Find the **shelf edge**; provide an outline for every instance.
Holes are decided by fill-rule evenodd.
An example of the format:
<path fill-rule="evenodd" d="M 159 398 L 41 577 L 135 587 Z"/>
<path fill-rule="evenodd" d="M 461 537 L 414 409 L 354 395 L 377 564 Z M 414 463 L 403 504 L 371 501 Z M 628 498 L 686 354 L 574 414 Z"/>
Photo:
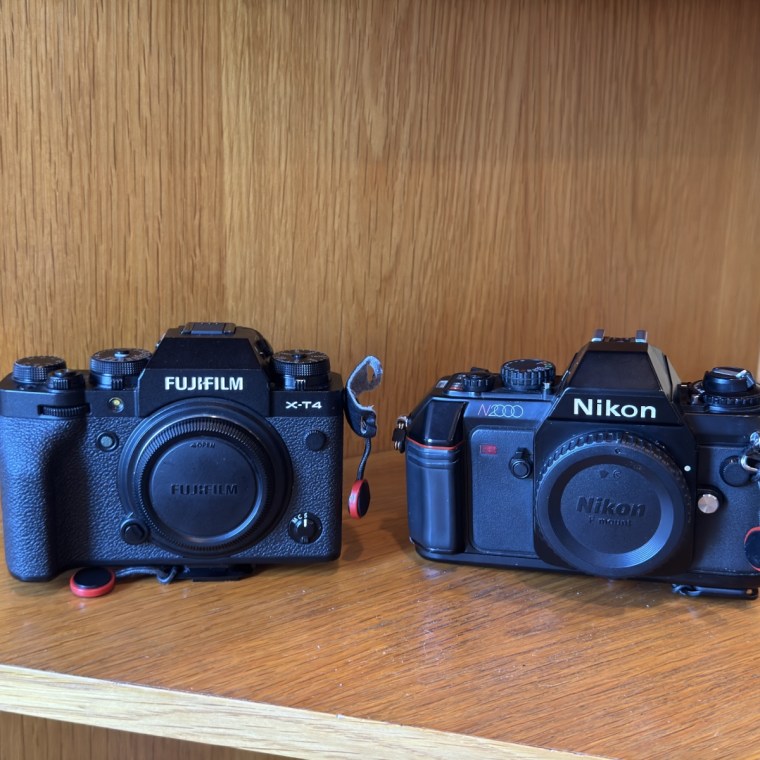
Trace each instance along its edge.
<path fill-rule="evenodd" d="M 168 690 L 36 670 L 0 664 L 0 711 L 130 732 L 311 760 L 324 760 L 335 757 L 392 760 L 404 755 L 426 760 L 445 760 L 462 753 L 473 760 L 502 758 L 506 760 L 568 760 L 579 755 L 421 728 L 195 693 Z"/>

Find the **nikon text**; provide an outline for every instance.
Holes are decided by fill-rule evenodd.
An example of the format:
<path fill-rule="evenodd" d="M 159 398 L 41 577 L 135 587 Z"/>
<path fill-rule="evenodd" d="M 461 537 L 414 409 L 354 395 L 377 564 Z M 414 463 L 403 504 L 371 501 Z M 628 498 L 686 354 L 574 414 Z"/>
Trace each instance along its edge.
<path fill-rule="evenodd" d="M 576 415 L 612 417 L 650 419 L 656 419 L 656 408 L 650 405 L 642 406 L 631 404 L 614 403 L 609 399 L 584 399 L 575 398 L 573 404 L 573 414 Z"/>

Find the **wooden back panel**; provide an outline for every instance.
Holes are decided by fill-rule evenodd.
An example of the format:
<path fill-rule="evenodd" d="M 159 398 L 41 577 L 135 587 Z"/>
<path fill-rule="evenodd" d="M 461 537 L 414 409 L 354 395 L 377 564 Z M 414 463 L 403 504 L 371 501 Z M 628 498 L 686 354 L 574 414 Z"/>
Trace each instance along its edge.
<path fill-rule="evenodd" d="M 324 349 L 344 376 L 367 351 L 384 359 L 387 381 L 374 400 L 382 420 L 378 447 L 389 448 L 392 420 L 411 409 L 438 376 L 476 364 L 496 369 L 507 358 L 539 355 L 564 366 L 596 326 L 624 336 L 643 326 L 689 380 L 718 362 L 757 367 L 760 163 L 760 6 L 750 1 L 721 6 L 707 2 L 378 2 L 365 3 L 181 2 L 4 4 L 0 14 L 0 265 L 0 372 L 7 372 L 18 355 L 54 352 L 83 367 L 92 351 L 114 345 L 151 346 L 165 328 L 190 320 L 220 319 L 255 326 L 278 348 L 304 346 Z"/>

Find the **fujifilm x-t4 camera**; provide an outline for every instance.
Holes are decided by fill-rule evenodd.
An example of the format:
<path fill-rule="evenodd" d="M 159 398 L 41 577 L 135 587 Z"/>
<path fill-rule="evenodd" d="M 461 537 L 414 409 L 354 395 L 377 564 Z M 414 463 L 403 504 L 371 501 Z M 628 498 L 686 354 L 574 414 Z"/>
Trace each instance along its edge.
<path fill-rule="evenodd" d="M 349 414 L 352 427 L 368 440 L 377 431 L 371 407 L 362 407 L 330 367 L 328 356 L 312 349 L 276 352 L 258 331 L 228 323 L 192 323 L 166 332 L 153 354 L 141 349 L 110 349 L 93 354 L 89 372 L 71 370 L 56 356 L 36 356 L 20 359 L 0 385 L 0 478 L 6 558 L 11 574 L 22 580 L 46 580 L 69 568 L 83 566 L 176 566 L 220 568 L 270 563 L 312 562 L 337 558 L 341 549 L 341 507 L 344 410 Z M 366 358 L 374 369 L 377 383 L 382 369 L 374 357 Z M 358 382 L 358 390 L 369 390 L 374 383 Z M 360 378 L 363 362 L 352 375 Z"/>
<path fill-rule="evenodd" d="M 664 353 L 648 343 L 642 330 L 633 338 L 609 338 L 600 330 L 576 355 L 560 380 L 550 361 L 530 359 L 507 361 L 498 374 L 477 368 L 442 378 L 411 414 L 400 418 L 394 437 L 397 448 L 406 452 L 409 534 L 419 553 L 430 559 L 509 567 L 581 572 L 611 578 L 642 577 L 670 581 L 684 594 L 709 592 L 753 597 L 760 581 L 760 492 L 756 483 L 760 461 L 760 389 L 749 371 L 731 367 L 714 367 L 698 382 L 682 383 Z"/>

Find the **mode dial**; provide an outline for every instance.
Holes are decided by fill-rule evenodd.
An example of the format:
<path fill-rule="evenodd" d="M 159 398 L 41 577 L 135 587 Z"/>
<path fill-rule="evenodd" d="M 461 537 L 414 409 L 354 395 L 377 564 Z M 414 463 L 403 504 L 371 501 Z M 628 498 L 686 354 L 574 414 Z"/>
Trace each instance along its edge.
<path fill-rule="evenodd" d="M 292 349 L 277 352 L 273 356 L 273 362 L 275 370 L 283 379 L 284 388 L 288 390 L 317 390 L 326 388 L 329 384 L 330 362 L 327 355 L 319 351 L 304 349 Z"/>
<path fill-rule="evenodd" d="M 733 367 L 716 367 L 705 373 L 702 385 L 705 403 L 712 407 L 717 411 L 747 411 L 751 408 L 760 407 L 760 389 L 751 373 L 745 369 Z"/>
<path fill-rule="evenodd" d="M 517 391 L 532 391 L 539 390 L 547 383 L 553 382 L 555 375 L 555 367 L 551 362 L 539 359 L 519 359 L 506 362 L 501 369 L 502 381 L 506 389 Z"/>
<path fill-rule="evenodd" d="M 14 364 L 12 375 L 13 380 L 18 383 L 24 385 L 33 384 L 43 382 L 47 379 L 48 374 L 57 370 L 66 368 L 66 362 L 61 358 L 54 356 L 31 356 L 18 359 Z"/>

